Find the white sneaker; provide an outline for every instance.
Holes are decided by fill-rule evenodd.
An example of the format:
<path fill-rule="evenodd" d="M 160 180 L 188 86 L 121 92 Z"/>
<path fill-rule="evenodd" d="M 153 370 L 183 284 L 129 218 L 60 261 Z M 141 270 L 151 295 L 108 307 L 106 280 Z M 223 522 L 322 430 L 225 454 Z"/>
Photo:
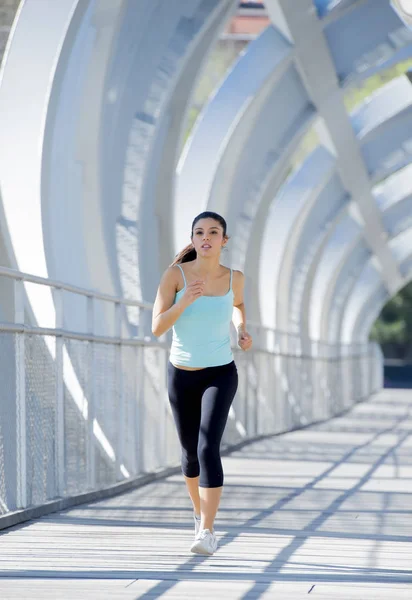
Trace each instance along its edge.
<path fill-rule="evenodd" d="M 200 529 L 201 521 L 201 517 L 199 516 L 198 518 L 195 514 L 194 516 L 195 530 L 195 538 L 198 534 Z"/>
<path fill-rule="evenodd" d="M 191 552 L 193 553 L 205 555 L 213 555 L 217 548 L 217 539 L 215 533 L 210 531 L 209 529 L 204 529 L 198 533 L 196 537 L 194 542 L 191 547 Z"/>

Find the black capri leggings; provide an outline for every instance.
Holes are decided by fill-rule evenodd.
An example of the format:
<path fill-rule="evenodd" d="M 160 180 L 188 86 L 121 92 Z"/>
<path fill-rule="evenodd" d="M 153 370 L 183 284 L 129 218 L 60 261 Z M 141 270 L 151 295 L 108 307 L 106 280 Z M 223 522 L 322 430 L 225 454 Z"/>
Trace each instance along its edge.
<path fill-rule="evenodd" d="M 200 475 L 199 485 L 208 488 L 219 487 L 223 486 L 223 472 L 220 454 L 220 445 L 231 405 L 237 390 L 238 382 L 238 375 L 236 366 L 234 362 L 222 366 L 210 367 L 194 371 L 188 371 L 176 368 L 173 364 L 169 362 L 168 369 L 168 390 L 170 402 L 182 450 L 182 472 L 186 477 L 193 478 Z"/>

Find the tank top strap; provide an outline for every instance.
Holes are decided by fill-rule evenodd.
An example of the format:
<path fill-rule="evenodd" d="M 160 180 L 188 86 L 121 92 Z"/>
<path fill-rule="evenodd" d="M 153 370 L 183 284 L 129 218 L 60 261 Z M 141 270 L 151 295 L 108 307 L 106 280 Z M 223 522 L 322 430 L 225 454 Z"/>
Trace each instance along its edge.
<path fill-rule="evenodd" d="M 229 291 L 233 290 L 232 289 L 233 272 L 233 271 L 234 270 L 230 269 L 230 286 Z"/>
<path fill-rule="evenodd" d="M 175 265 L 179 268 L 182 274 L 184 285 L 185 288 L 187 285 L 187 284 L 185 276 L 184 271 L 180 264 Z"/>

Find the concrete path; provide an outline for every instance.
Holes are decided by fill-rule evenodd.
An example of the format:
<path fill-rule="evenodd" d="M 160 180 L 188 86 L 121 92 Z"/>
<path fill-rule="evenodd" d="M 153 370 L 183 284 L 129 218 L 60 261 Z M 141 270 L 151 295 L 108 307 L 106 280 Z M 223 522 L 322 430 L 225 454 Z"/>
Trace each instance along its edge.
<path fill-rule="evenodd" d="M 175 476 L 111 499 L 69 510 L 3 532 L 0 536 L 0 596 L 1 600 L 46 599 L 205 599 L 280 600 L 307 598 L 331 600 L 335 599 L 412 600 L 412 391 L 388 390 L 355 408 L 345 416 L 327 423 L 253 444 L 224 459 L 226 477 L 224 494 L 216 526 L 220 547 L 214 557 L 197 557 L 188 552 L 192 537 L 192 514 L 181 477 Z"/>

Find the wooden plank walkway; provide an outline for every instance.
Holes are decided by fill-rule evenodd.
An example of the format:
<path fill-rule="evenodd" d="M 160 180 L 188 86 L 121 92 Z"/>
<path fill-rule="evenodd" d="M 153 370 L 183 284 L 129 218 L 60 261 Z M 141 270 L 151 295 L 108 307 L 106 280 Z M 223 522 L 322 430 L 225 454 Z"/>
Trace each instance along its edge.
<path fill-rule="evenodd" d="M 412 391 L 386 390 L 368 402 L 358 405 L 344 417 L 307 429 L 276 437 L 247 446 L 225 459 L 226 484 L 216 528 L 220 546 L 214 557 L 193 556 L 188 550 L 192 537 L 192 513 L 179 475 L 108 500 L 82 506 L 10 529 L 0 535 L 0 596 L 1 600 L 24 599 L 180 599 L 224 599 L 261 600 L 302 598 L 327 599 L 412 599 Z"/>

